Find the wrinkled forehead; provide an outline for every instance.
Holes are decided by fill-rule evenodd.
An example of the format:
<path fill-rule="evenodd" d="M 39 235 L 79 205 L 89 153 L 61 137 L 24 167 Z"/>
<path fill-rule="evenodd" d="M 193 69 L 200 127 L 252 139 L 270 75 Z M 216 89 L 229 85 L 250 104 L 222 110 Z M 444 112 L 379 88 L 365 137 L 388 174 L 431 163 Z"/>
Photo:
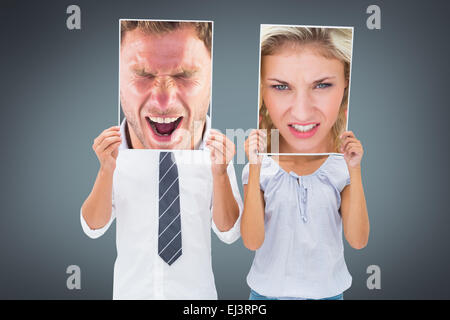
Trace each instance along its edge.
<path fill-rule="evenodd" d="M 300 43 L 301 42 L 291 40 L 287 40 L 281 42 L 271 50 L 267 50 L 267 55 L 288 55 L 294 53 L 300 54 L 305 52 L 316 55 L 321 56 L 327 59 L 336 59 L 340 60 L 334 53 L 332 48 L 329 47 L 325 44 L 318 41 L 312 41 Z M 265 57 L 264 53 L 262 56 Z"/>
<path fill-rule="evenodd" d="M 136 66 L 155 73 L 168 72 L 179 68 L 198 69 L 207 67 L 211 65 L 211 58 L 207 49 L 203 41 L 198 38 L 194 27 L 185 27 L 176 30 L 160 34 L 146 33 L 137 29 L 126 32 L 121 42 L 120 58 L 122 63 L 124 63 L 128 66 Z"/>
<path fill-rule="evenodd" d="M 329 58 L 322 55 L 314 50 L 302 50 L 292 49 L 290 50 L 282 50 L 272 55 L 267 55 L 262 57 L 261 75 L 263 79 L 270 78 L 275 78 L 279 80 L 295 82 L 304 82 L 311 83 L 320 79 L 335 77 L 339 79 L 344 79 L 345 75 L 344 65 L 343 62 L 335 58 Z"/>

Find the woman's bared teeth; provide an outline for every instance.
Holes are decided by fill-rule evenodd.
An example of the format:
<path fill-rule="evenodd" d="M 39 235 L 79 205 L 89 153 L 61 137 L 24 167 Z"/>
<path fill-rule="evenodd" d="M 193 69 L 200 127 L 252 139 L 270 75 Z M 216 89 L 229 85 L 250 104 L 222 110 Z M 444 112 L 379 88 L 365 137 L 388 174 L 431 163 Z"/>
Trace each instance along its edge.
<path fill-rule="evenodd" d="M 317 126 L 319 124 L 302 125 L 293 124 L 289 126 L 293 127 L 296 130 L 302 132 L 306 132 L 311 130 Z"/>
<path fill-rule="evenodd" d="M 157 123 L 169 123 L 174 122 L 180 118 L 173 118 L 165 117 L 167 118 L 155 117 L 149 117 L 150 120 Z"/>

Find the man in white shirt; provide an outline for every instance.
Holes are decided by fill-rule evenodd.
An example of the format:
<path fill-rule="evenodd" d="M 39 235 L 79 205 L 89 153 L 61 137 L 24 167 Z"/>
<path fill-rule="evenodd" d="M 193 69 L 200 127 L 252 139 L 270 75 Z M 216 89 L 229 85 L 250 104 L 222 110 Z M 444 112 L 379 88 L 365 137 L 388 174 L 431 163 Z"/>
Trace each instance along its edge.
<path fill-rule="evenodd" d="M 239 220 L 242 204 L 231 159 L 235 152 L 234 144 L 218 131 L 210 129 L 210 121 L 206 114 L 209 106 L 211 86 L 211 22 L 121 21 L 120 83 L 121 103 L 126 118 L 120 127 L 112 127 L 102 132 L 94 141 L 93 148 L 100 162 L 100 168 L 92 190 L 81 209 L 81 224 L 86 234 L 94 239 L 101 236 L 116 218 L 117 257 L 114 270 L 114 299 L 217 299 L 211 264 L 211 227 L 223 242 L 230 243 L 239 238 Z M 173 149 L 173 153 L 131 150 L 129 149 Z M 161 222 L 173 214 L 172 220 Z M 162 167 L 168 161 L 167 167 L 162 172 Z"/>

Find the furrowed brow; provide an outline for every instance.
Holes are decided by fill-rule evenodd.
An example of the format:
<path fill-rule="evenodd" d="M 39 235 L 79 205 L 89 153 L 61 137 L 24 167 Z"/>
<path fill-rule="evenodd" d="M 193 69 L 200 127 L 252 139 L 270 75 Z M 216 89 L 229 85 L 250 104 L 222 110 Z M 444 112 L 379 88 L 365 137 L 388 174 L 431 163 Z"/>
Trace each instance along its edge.
<path fill-rule="evenodd" d="M 140 67 L 136 66 L 138 67 L 133 67 L 132 69 L 134 73 L 140 76 L 154 76 L 154 73 L 146 71 L 144 67 Z"/>
<path fill-rule="evenodd" d="M 191 69 L 182 69 L 182 71 L 180 72 L 175 73 L 174 76 L 181 77 L 189 78 L 195 75 L 198 71 L 199 70 Z"/>
<path fill-rule="evenodd" d="M 266 79 L 270 81 L 275 81 L 280 83 L 283 84 L 287 85 L 289 83 L 285 81 L 284 81 L 274 78 L 268 78 L 270 79 Z"/>
<path fill-rule="evenodd" d="M 328 77 L 324 77 L 318 80 L 315 80 L 313 83 L 315 84 L 320 83 L 326 80 L 330 80 L 336 78 L 335 76 L 326 76 Z"/>

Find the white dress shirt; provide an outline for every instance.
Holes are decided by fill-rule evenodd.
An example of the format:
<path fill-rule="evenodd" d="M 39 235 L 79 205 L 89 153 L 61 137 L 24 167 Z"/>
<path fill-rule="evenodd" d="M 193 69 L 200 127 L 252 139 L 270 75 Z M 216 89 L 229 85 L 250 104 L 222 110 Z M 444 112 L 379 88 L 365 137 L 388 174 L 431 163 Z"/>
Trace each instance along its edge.
<path fill-rule="evenodd" d="M 215 225 L 212 216 L 213 183 L 209 150 L 203 147 L 210 128 L 210 121 L 207 117 L 205 134 L 198 150 L 173 150 L 177 164 L 179 177 L 182 238 L 182 254 L 170 267 L 158 254 L 158 233 L 159 151 L 151 150 L 129 150 L 126 140 L 125 129 L 125 120 L 121 126 L 122 143 L 120 147 L 113 179 L 113 198 L 111 219 L 103 228 L 94 230 L 89 227 L 81 213 L 81 224 L 84 231 L 90 238 L 98 238 L 108 229 L 114 219 L 116 219 L 116 237 L 117 257 L 114 267 L 113 299 L 218 299 L 211 265 L 211 227 L 222 242 L 231 243 L 240 237 L 240 220 L 243 206 L 236 179 L 233 163 L 228 164 L 227 170 L 233 193 L 239 208 L 240 214 L 234 226 L 228 231 L 220 232 Z"/>

